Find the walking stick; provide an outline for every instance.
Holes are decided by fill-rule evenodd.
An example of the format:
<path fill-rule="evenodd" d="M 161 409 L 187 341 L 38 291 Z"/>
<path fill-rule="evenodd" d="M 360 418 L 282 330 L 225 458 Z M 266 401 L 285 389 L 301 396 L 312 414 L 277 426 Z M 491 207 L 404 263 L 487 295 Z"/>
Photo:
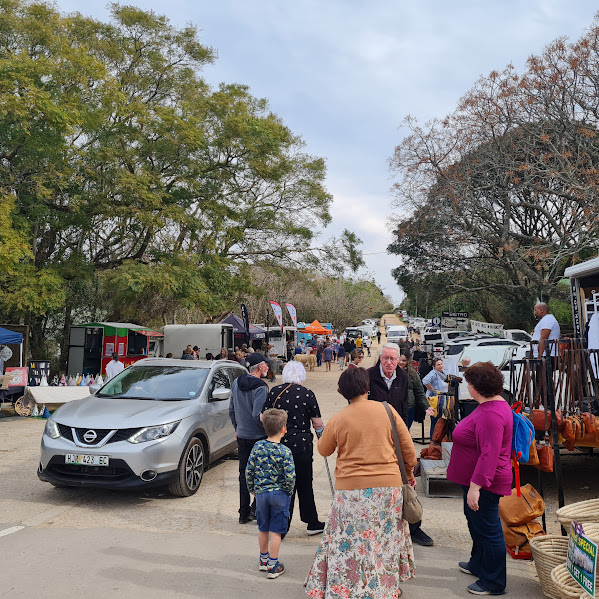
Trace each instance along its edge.
<path fill-rule="evenodd" d="M 327 472 L 331 490 L 332 495 L 334 495 L 334 489 L 332 481 L 332 479 L 329 467 L 328 462 L 326 457 L 324 457 L 325 464 Z"/>

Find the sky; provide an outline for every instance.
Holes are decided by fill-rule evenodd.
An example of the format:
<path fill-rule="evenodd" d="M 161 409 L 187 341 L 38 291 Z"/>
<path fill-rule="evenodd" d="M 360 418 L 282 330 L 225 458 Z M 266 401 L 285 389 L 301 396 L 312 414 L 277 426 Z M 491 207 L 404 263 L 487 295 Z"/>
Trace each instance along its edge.
<path fill-rule="evenodd" d="M 406 132 L 400 125 L 408 114 L 422 121 L 447 115 L 480 76 L 511 63 L 522 72 L 530 54 L 539 54 L 547 44 L 562 35 L 574 41 L 590 26 L 599 5 L 592 0 L 506 0 L 498 1 L 447 0 L 244 0 L 130 0 L 122 4 L 132 4 L 167 16 L 173 25 L 183 26 L 191 22 L 199 28 L 201 42 L 215 49 L 219 58 L 202 72 L 205 79 L 214 86 L 221 82 L 247 84 L 255 97 L 267 98 L 272 109 L 294 133 L 303 136 L 307 153 L 327 159 L 327 190 L 333 195 L 332 222 L 321 234 L 321 242 L 349 228 L 361 238 L 366 267 L 357 274 L 371 276 L 397 305 L 404 296 L 391 275 L 391 269 L 401 266 L 399 257 L 386 254 L 385 249 L 392 239 L 388 221 L 394 212 L 390 190 L 393 181 L 387 162 Z M 77 11 L 104 20 L 110 19 L 106 0 L 56 0 L 56 4 L 63 13 Z"/>

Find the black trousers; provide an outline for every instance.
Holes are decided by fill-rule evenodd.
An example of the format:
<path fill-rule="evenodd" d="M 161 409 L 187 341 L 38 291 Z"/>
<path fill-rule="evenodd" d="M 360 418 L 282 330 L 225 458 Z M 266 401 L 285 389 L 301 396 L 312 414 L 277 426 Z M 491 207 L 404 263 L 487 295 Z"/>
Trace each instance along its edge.
<path fill-rule="evenodd" d="M 255 512 L 255 497 L 252 504 L 250 506 L 250 494 L 247 485 L 245 474 L 245 472 L 251 451 L 254 445 L 259 439 L 248 440 L 248 439 L 237 438 L 239 462 L 239 486 L 240 506 L 239 511 L 240 517 L 245 517 L 249 516 L 251 510 Z"/>
<path fill-rule="evenodd" d="M 297 493 L 299 502 L 300 520 L 309 525 L 316 525 L 319 521 L 313 493 L 313 456 L 312 451 L 309 451 L 293 455 L 296 473 L 296 484 L 291 498 L 289 524 L 293 516 L 295 497 Z"/>

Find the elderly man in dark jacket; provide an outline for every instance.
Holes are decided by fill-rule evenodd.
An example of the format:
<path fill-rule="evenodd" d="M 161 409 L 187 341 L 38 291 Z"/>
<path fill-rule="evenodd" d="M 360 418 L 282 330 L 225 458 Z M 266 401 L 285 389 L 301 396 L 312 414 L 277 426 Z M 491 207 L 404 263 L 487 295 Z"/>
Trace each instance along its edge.
<path fill-rule="evenodd" d="M 261 420 L 261 414 L 263 406 L 268 394 L 268 386 L 262 379 L 268 371 L 269 367 L 265 356 L 258 352 L 247 355 L 247 366 L 250 374 L 240 376 L 233 382 L 229 410 L 229 416 L 236 432 L 238 446 L 239 466 L 239 489 L 240 495 L 239 524 L 246 524 L 255 518 L 255 502 L 250 506 L 250 496 L 245 477 L 245 471 L 251 450 L 257 441 L 266 437 Z"/>
<path fill-rule="evenodd" d="M 398 413 L 407 424 L 408 416 L 408 377 L 405 371 L 398 367 L 399 361 L 400 350 L 398 345 L 394 343 L 388 343 L 381 348 L 379 355 L 379 361 L 372 367 L 368 369 L 370 380 L 370 388 L 369 399 L 379 401 L 386 401 L 395 408 Z"/>
<path fill-rule="evenodd" d="M 370 386 L 369 399 L 382 402 L 386 401 L 392 405 L 407 425 L 408 418 L 409 380 L 406 371 L 399 367 L 400 349 L 396 343 L 386 343 L 379 352 L 379 360 L 376 365 L 368 369 L 370 377 Z M 413 542 L 426 546 L 432 546 L 435 542 L 420 528 L 421 522 L 410 524 L 410 531 Z"/>

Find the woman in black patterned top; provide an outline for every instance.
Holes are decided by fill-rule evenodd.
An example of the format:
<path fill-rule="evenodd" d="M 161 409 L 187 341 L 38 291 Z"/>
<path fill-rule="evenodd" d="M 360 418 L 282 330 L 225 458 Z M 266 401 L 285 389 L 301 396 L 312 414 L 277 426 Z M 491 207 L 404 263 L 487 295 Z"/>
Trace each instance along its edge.
<path fill-rule="evenodd" d="M 272 387 L 264 404 L 263 411 L 274 407 L 286 411 L 288 415 L 286 435 L 280 441 L 291 450 L 294 459 L 296 474 L 296 485 L 291 499 L 289 524 L 293 514 L 296 491 L 298 496 L 301 520 L 307 524 L 307 531 L 308 535 L 320 534 L 324 529 L 324 523 L 319 520 L 314 498 L 313 487 L 313 451 L 311 426 L 319 435 L 324 427 L 316 398 L 313 392 L 302 385 L 306 378 L 306 372 L 304 366 L 299 362 L 293 361 L 287 363 L 283 370 L 282 376 L 283 384 Z"/>

